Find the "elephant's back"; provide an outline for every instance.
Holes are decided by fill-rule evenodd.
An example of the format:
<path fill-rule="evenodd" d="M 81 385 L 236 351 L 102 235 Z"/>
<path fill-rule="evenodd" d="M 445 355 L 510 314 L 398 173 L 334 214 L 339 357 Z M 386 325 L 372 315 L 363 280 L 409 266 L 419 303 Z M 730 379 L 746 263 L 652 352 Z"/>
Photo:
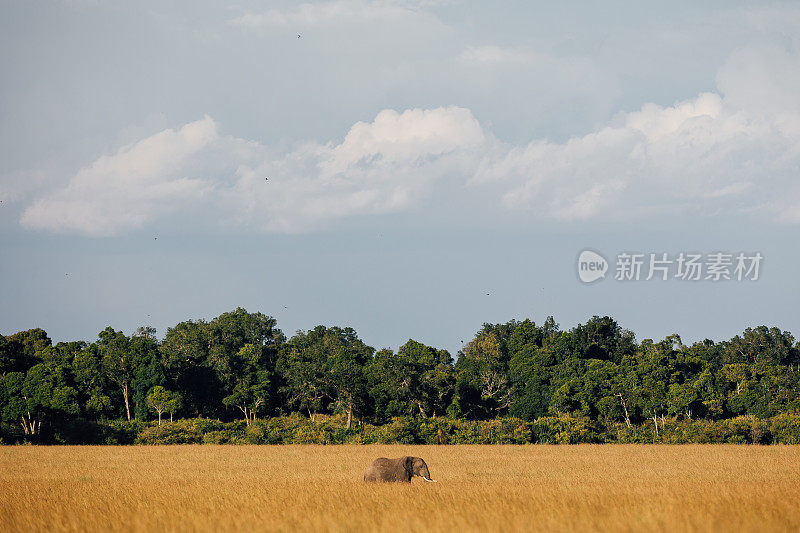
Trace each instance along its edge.
<path fill-rule="evenodd" d="M 364 476 L 364 481 L 388 481 L 393 475 L 393 460 L 386 458 L 376 458 L 366 470 Z"/>
<path fill-rule="evenodd" d="M 370 468 L 388 468 L 392 467 L 397 460 L 381 457 L 374 460 L 370 466 Z"/>

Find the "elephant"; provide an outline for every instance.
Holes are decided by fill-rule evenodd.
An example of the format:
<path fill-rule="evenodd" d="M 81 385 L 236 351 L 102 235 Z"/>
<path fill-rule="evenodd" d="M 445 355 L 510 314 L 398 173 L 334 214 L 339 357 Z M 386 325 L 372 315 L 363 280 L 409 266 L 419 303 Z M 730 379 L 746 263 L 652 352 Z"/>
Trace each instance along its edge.
<path fill-rule="evenodd" d="M 405 456 L 396 459 L 378 458 L 369 466 L 364 475 L 364 481 L 371 482 L 410 482 L 413 476 L 419 476 L 428 482 L 437 482 L 430 478 L 430 473 L 427 465 L 422 458 L 416 457 Z"/>

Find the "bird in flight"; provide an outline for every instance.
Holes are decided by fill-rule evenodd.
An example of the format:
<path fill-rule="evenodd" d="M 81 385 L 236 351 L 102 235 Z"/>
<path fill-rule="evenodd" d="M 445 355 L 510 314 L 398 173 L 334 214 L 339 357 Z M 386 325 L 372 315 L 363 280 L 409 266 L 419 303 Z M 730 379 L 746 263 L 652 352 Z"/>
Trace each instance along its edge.
<path fill-rule="evenodd" d="M 297 34 L 297 38 L 300 39 L 301 38 L 301 34 Z"/>

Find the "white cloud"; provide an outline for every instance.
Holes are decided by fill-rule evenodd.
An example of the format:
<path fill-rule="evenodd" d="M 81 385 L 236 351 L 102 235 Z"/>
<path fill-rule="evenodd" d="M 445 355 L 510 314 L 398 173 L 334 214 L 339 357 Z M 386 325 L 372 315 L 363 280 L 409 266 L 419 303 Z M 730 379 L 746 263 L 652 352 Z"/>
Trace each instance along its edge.
<path fill-rule="evenodd" d="M 760 47 L 741 49 L 718 71 L 718 92 L 703 93 L 670 106 L 646 104 L 639 111 L 622 113 L 594 132 L 559 142 L 537 140 L 518 146 L 501 143 L 484 130 L 469 110 L 457 107 L 379 112 L 372 122 L 356 122 L 340 143 L 307 143 L 282 153 L 252 141 L 220 135 L 214 122 L 208 117 L 174 131 L 168 129 L 103 157 L 77 172 L 65 187 L 33 201 L 20 220 L 25 227 L 104 236 L 134 229 L 170 214 L 202 209 L 205 219 L 276 232 L 309 231 L 344 217 L 416 210 L 442 184 L 446 194 L 466 190 L 486 205 L 514 209 L 539 217 L 567 220 L 612 219 L 683 215 L 701 217 L 711 214 L 746 215 L 789 223 L 800 223 L 800 103 L 795 92 L 800 76 L 798 57 L 784 50 Z"/>
<path fill-rule="evenodd" d="M 168 129 L 138 142 L 124 147 L 114 154 L 100 157 L 90 165 L 78 171 L 65 188 L 53 192 L 37 200 L 24 211 L 21 220 L 23 226 L 36 229 L 46 229 L 58 232 L 75 232 L 98 236 L 111 235 L 128 229 L 140 227 L 151 220 L 179 209 L 187 202 L 196 201 L 213 186 L 210 181 L 185 175 L 192 165 L 192 159 L 219 139 L 215 123 L 208 116 L 201 120 L 187 124 L 177 131 Z"/>
<path fill-rule="evenodd" d="M 371 123 L 358 122 L 352 127 L 340 145 L 306 145 L 276 160 L 265 161 L 255 167 L 241 166 L 237 173 L 240 180 L 228 194 L 232 203 L 246 204 L 247 221 L 267 230 L 289 232 L 306 230 L 343 216 L 396 212 L 414 208 L 428 193 L 433 182 L 451 173 L 467 173 L 476 154 L 482 153 L 486 138 L 476 119 L 466 109 L 452 107 L 429 110 L 381 111 Z M 264 175 L 270 176 L 268 186 L 264 182 Z"/>
<path fill-rule="evenodd" d="M 800 84 L 800 56 L 772 43 L 745 47 L 736 51 L 717 72 L 716 81 L 719 89 L 732 106 L 748 111 L 779 119 L 783 117 L 796 116 L 800 111 L 800 98 L 798 88 Z"/>
<path fill-rule="evenodd" d="M 330 160 L 324 162 L 324 169 L 330 173 L 343 172 L 362 161 L 378 156 L 385 162 L 395 162 L 412 160 L 445 154 L 461 147 L 481 144 L 484 139 L 484 134 L 478 122 L 467 109 L 454 107 L 429 110 L 414 109 L 399 113 L 393 110 L 382 110 L 371 123 L 358 122 L 352 127 L 341 145 L 335 147 L 332 151 Z"/>
<path fill-rule="evenodd" d="M 498 157 L 486 157 L 471 184 L 507 188 L 502 198 L 506 206 L 562 220 L 645 217 L 668 213 L 712 214 L 753 212 L 785 222 L 800 220 L 796 212 L 800 191 L 796 185 L 800 163 L 800 99 L 795 90 L 800 69 L 797 56 L 771 49 L 745 48 L 734 54 L 718 73 L 719 93 L 703 93 L 695 98 L 666 107 L 648 103 L 639 111 L 619 114 L 611 124 L 592 133 L 560 143 L 534 141 L 524 147 L 510 147 Z"/>
<path fill-rule="evenodd" d="M 345 216 L 393 212 L 411 208 L 426 194 L 432 182 L 451 172 L 469 172 L 467 151 L 481 146 L 485 139 L 482 129 L 469 110 L 455 107 L 429 110 L 381 111 L 372 123 L 355 123 L 340 145 L 309 143 L 281 155 L 260 144 L 218 134 L 215 122 L 208 117 L 186 125 L 177 131 L 168 129 L 100 158 L 77 173 L 66 186 L 37 200 L 23 212 L 21 222 L 24 227 L 97 236 L 110 235 L 137 228 L 166 215 L 192 210 L 218 214 L 223 220 L 272 231 L 293 232 L 312 229 L 328 221 Z"/>

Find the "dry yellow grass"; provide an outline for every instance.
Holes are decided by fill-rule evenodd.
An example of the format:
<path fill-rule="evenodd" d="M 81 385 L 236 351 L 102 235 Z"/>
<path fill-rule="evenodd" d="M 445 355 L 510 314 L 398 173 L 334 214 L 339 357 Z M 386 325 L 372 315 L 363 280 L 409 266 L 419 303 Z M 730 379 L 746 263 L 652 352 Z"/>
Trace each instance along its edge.
<path fill-rule="evenodd" d="M 561 530 L 584 531 L 800 531 L 800 447 L 587 445 L 581 446 L 287 446 L 57 447 L 0 447 L 0 531 L 222 531 L 229 530 L 386 531 Z M 407 455 L 425 457 L 438 484 L 427 484 L 417 477 L 412 484 L 369 485 L 361 481 L 362 472 L 374 457 Z"/>

